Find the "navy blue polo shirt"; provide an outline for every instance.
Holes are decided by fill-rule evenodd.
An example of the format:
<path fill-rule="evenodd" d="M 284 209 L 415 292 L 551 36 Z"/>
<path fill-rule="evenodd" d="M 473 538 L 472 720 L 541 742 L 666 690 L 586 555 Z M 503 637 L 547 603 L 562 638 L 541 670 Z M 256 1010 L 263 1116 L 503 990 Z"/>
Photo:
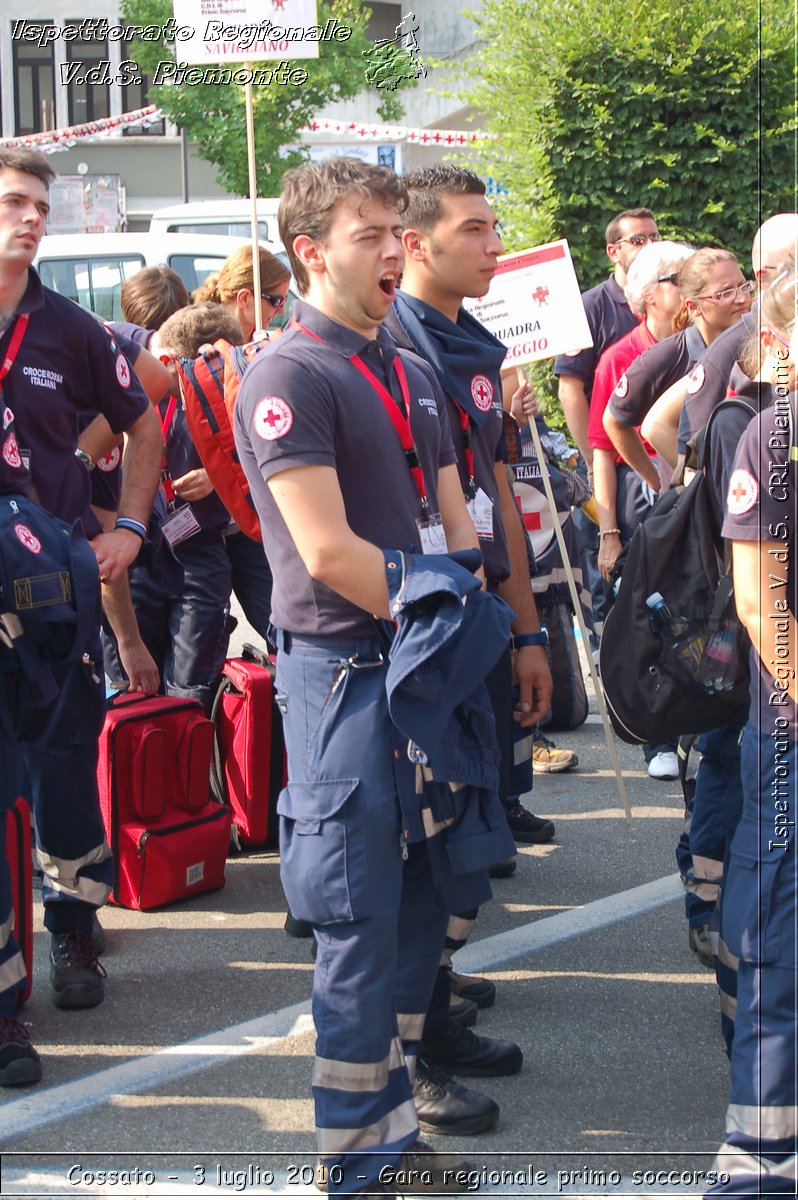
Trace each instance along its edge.
<path fill-rule="evenodd" d="M 7 404 L 0 388 L 0 494 L 14 494 L 31 495 L 31 480 L 30 473 L 21 457 L 15 431 L 14 414 Z"/>
<path fill-rule="evenodd" d="M 432 324 L 427 330 L 429 337 L 448 349 L 454 344 L 461 356 L 463 370 L 452 377 L 451 385 L 438 374 L 446 398 L 451 435 L 457 457 L 458 470 L 464 494 L 468 500 L 469 477 L 466 450 L 467 439 L 472 452 L 475 487 L 482 489 L 491 500 L 493 521 L 492 536 L 479 538 L 486 578 L 492 582 L 505 580 L 512 573 L 495 468 L 495 464 L 505 459 L 502 389 L 499 372 L 485 365 L 485 350 L 479 340 L 469 336 L 468 327 L 461 327 L 460 321 L 465 312 L 461 307 L 456 326 L 441 313 L 417 298 L 399 291 L 394 307 L 386 318 L 385 327 L 399 346 L 415 350 L 425 361 L 430 362 L 421 346 L 414 345 L 401 320 L 406 306 L 423 319 L 432 317 Z M 473 407 L 468 398 L 475 387 L 480 387 L 480 407 L 488 413 L 479 425 L 471 419 L 464 430 L 463 415 Z M 450 395 L 449 386 L 460 389 Z"/>
<path fill-rule="evenodd" d="M 305 635 L 371 636 L 375 630 L 370 615 L 309 576 L 265 482 L 282 471 L 308 465 L 332 467 L 337 473 L 349 526 L 358 536 L 380 548 L 421 552 L 417 521 L 422 515 L 421 500 L 393 424 L 376 390 L 349 360 L 356 353 L 376 377 L 397 396 L 392 360 L 398 352 L 405 369 L 409 389 L 411 430 L 432 512 L 437 511 L 437 477 L 439 469 L 456 462 L 443 398 L 430 367 L 410 351 L 398 351 L 384 329 L 373 341 L 330 319 L 306 302 L 297 302 L 292 315 L 316 337 L 294 327 L 260 353 L 246 370 L 235 408 L 235 439 L 260 520 L 266 552 L 273 571 L 272 620 L 278 628 Z"/>
<path fill-rule="evenodd" d="M 124 347 L 125 341 L 135 344 L 139 348 L 150 349 L 150 344 L 154 331 L 145 328 L 133 323 L 122 321 L 115 321 L 107 323 Z"/>
<path fill-rule="evenodd" d="M 657 399 L 673 384 L 687 374 L 702 356 L 706 348 L 698 329 L 693 325 L 684 330 L 673 334 L 652 346 L 634 360 L 619 380 L 608 401 L 610 413 L 622 424 L 637 428 Z"/>
<path fill-rule="evenodd" d="M 114 433 L 123 433 L 135 423 L 150 403 L 110 331 L 88 312 L 43 285 L 34 269 L 29 268 L 28 285 L 17 311 L 30 313 L 28 326 L 14 365 L 3 382 L 5 399 L 15 415 L 17 440 L 22 457 L 29 461 L 34 491 L 40 504 L 67 522 L 81 517 L 89 537 L 99 532 L 99 525 L 90 508 L 91 492 L 90 476 L 73 454 L 77 444 L 77 414 L 102 412 Z M 6 354 L 14 322 L 0 339 L 0 356 Z"/>
<path fill-rule="evenodd" d="M 605 349 L 616 342 L 639 324 L 639 318 L 634 315 L 629 307 L 623 290 L 612 275 L 607 280 L 582 294 L 582 300 L 593 342 L 592 346 L 571 354 L 561 354 L 554 361 L 554 376 L 568 375 L 577 377 L 583 382 L 588 403 L 592 392 L 594 374 L 600 358 Z"/>
<path fill-rule="evenodd" d="M 115 446 L 108 453 L 97 460 L 90 478 L 91 484 L 91 505 L 112 512 L 118 511 L 122 482 L 121 462 L 122 458 L 122 446 Z M 109 322 L 100 322 L 110 331 L 131 365 L 134 366 L 140 352 L 141 344 L 117 328 L 117 323 Z M 77 420 L 78 436 L 92 423 L 97 414 L 80 414 Z M 131 329 L 138 329 L 138 326 L 126 326 Z"/>
<path fill-rule="evenodd" d="M 177 480 L 190 471 L 203 468 L 204 465 L 189 433 L 184 405 L 181 400 L 167 396 L 159 404 L 159 416 L 164 429 L 166 468 L 172 480 Z M 212 490 L 208 495 L 198 500 L 190 501 L 191 511 L 202 529 L 207 532 L 225 530 L 231 522 L 230 515 L 216 492 Z M 176 496 L 176 507 L 182 507 L 187 503 Z"/>
<path fill-rule="evenodd" d="M 787 609 L 794 618 L 798 612 L 798 544 L 795 496 L 795 474 L 789 465 L 790 435 L 789 399 L 777 395 L 775 404 L 752 419 L 742 435 L 735 459 L 727 496 L 723 536 L 736 541 L 775 541 L 783 551 L 785 562 L 774 560 L 770 571 L 774 578 L 788 579 L 788 585 L 762 597 L 763 617 L 774 628 L 778 644 L 789 646 L 789 634 L 783 610 L 777 609 L 774 597 L 780 605 L 786 600 Z M 758 730 L 768 733 L 779 727 L 793 741 L 798 733 L 798 710 L 783 686 L 784 678 L 778 674 L 780 663 L 764 663 L 751 648 L 751 722 Z M 793 395 L 792 408 L 795 414 L 795 399 Z"/>
<path fill-rule="evenodd" d="M 695 437 L 705 426 L 714 408 L 724 399 L 733 368 L 740 356 L 744 343 L 758 331 L 758 304 L 750 312 L 744 314 L 741 319 L 718 335 L 707 348 L 700 361 L 694 368 L 688 381 L 688 390 L 680 416 L 678 435 L 678 453 L 685 453 Z"/>

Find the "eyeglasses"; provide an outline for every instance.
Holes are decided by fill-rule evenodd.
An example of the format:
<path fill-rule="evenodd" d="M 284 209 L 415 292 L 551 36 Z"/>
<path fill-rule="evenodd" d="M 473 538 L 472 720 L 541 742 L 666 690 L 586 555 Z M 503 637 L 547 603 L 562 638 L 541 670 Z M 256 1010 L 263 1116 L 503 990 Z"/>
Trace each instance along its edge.
<path fill-rule="evenodd" d="M 713 294 L 697 296 L 696 299 L 703 300 L 709 300 L 719 303 L 728 302 L 734 300 L 740 294 L 744 296 L 750 296 L 755 290 L 756 285 L 752 281 L 746 280 L 739 285 L 719 291 Z"/>
<path fill-rule="evenodd" d="M 286 295 L 277 295 L 265 292 L 261 292 L 261 298 L 269 303 L 273 308 L 278 309 L 282 308 L 285 304 L 286 300 Z"/>
<path fill-rule="evenodd" d="M 662 277 L 657 278 L 657 283 L 667 282 L 674 286 L 678 286 L 678 271 Z"/>
<path fill-rule="evenodd" d="M 648 234 L 639 233 L 619 238 L 612 244 L 617 245 L 626 242 L 638 247 L 642 247 L 649 242 L 657 242 L 662 241 L 662 235 L 658 233 L 652 234 Z"/>
<path fill-rule="evenodd" d="M 772 327 L 768 327 L 769 333 L 785 348 L 789 351 L 791 350 L 791 344 L 778 334 Z"/>

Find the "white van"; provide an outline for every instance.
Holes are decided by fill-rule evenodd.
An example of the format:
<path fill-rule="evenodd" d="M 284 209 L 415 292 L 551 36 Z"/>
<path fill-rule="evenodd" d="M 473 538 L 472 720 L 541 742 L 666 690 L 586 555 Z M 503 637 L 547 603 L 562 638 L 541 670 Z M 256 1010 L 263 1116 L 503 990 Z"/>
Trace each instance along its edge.
<path fill-rule="evenodd" d="M 219 270 L 227 257 L 241 245 L 250 244 L 246 238 L 182 234 L 114 233 L 110 234 L 79 234 L 47 235 L 42 238 L 34 264 L 44 284 L 106 320 L 122 320 L 119 296 L 122 284 L 145 266 L 167 265 L 178 273 L 191 293 L 208 275 Z"/>
<path fill-rule="evenodd" d="M 155 211 L 150 221 L 150 233 L 208 233 L 246 237 L 251 236 L 251 203 L 248 199 L 236 200 L 221 199 L 201 201 L 164 207 Z M 277 223 L 278 197 L 257 200 L 259 239 L 271 251 L 281 248 Z"/>

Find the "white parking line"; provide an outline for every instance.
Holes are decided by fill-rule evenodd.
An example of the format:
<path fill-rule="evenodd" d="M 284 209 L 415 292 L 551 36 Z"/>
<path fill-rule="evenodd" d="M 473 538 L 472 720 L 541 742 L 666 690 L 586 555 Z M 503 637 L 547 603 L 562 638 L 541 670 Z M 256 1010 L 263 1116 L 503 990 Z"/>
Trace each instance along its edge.
<path fill-rule="evenodd" d="M 50 1088 L 42 1088 L 2 1106 L 2 1143 L 54 1122 L 64 1120 L 104 1104 L 120 1094 L 138 1094 L 216 1065 L 226 1059 L 236 1058 L 306 1032 L 312 1027 L 309 999 L 235 1025 Z M 491 968 L 535 951 L 649 911 L 682 897 L 678 873 L 655 881 L 470 944 L 458 953 L 458 968 L 465 973 Z"/>

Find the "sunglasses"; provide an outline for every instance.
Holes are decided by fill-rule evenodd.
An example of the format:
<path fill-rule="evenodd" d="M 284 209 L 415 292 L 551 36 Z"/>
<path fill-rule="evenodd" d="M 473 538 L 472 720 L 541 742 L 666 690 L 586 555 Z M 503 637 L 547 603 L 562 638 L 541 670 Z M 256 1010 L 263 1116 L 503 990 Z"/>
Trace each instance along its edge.
<path fill-rule="evenodd" d="M 626 241 L 634 246 L 641 247 L 645 245 L 649 242 L 657 242 L 662 241 L 662 235 L 658 233 L 654 234 L 645 234 L 640 233 L 623 237 L 616 240 L 612 245 L 618 245 Z"/>
<path fill-rule="evenodd" d="M 286 300 L 286 295 L 277 295 L 265 292 L 261 292 L 261 298 L 269 303 L 273 308 L 278 309 L 282 308 L 285 304 Z"/>
<path fill-rule="evenodd" d="M 658 283 L 666 282 L 678 287 L 678 271 L 670 274 L 663 277 L 659 277 L 657 280 Z"/>

